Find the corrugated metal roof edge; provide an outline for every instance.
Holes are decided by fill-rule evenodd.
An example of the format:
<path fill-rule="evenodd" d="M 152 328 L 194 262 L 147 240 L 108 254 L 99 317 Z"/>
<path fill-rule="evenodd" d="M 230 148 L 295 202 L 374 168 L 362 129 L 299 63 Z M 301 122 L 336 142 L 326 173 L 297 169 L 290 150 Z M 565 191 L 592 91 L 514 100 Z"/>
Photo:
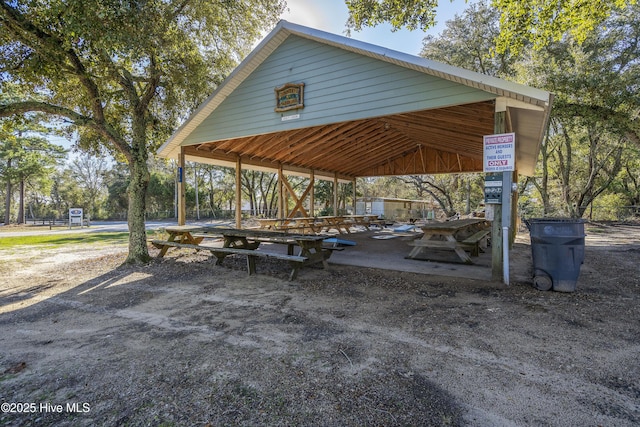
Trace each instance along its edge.
<path fill-rule="evenodd" d="M 549 92 L 438 62 L 349 38 L 281 20 L 276 26 L 238 66 L 158 150 L 159 155 L 165 154 L 170 157 L 183 140 L 256 68 L 291 34 L 317 41 L 412 69 L 502 96 L 506 96 L 549 109 L 551 102 L 551 96 Z"/>

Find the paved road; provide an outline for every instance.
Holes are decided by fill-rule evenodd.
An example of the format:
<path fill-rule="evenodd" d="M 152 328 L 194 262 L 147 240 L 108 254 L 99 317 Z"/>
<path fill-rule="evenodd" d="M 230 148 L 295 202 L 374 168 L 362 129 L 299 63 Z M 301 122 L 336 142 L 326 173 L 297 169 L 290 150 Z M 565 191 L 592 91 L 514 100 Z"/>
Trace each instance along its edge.
<path fill-rule="evenodd" d="M 94 232 L 124 232 L 128 231 L 128 226 L 126 221 L 96 221 L 91 223 L 91 227 L 74 227 L 70 229 L 65 226 L 57 226 L 50 230 L 45 226 L 33 230 L 15 231 L 3 231 L 0 225 L 0 237 L 23 236 L 33 235 L 56 234 L 81 233 Z M 174 219 L 169 221 L 146 221 L 146 229 L 150 230 L 178 224 Z M 232 221 L 193 221 L 188 224 L 195 224 L 200 223 L 205 224 L 224 224 L 232 226 Z"/>

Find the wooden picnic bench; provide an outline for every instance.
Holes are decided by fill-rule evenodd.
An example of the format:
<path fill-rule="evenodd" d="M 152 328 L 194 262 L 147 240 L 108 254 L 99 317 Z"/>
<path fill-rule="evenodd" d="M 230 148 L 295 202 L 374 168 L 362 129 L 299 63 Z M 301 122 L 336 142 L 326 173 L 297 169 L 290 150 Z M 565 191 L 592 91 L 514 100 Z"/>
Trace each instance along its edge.
<path fill-rule="evenodd" d="M 270 258 L 288 261 L 292 268 L 289 279 L 294 280 L 297 276 L 299 268 L 309 259 L 307 257 L 248 249 L 225 247 L 222 248 L 185 243 L 173 242 L 161 240 L 153 240 L 152 244 L 159 249 L 168 246 L 173 247 L 193 249 L 197 251 L 207 250 L 211 252 L 216 258 L 215 265 L 221 265 L 224 259 L 229 255 L 246 255 L 248 275 L 256 274 L 256 259 L 260 257 L 266 258 Z"/>
<path fill-rule="evenodd" d="M 223 228 L 200 226 L 175 226 L 164 229 L 169 233 L 169 238 L 165 240 L 154 240 L 150 243 L 161 250 L 157 257 L 163 257 L 170 247 L 185 248 L 193 249 L 197 251 L 205 250 L 210 252 L 217 258 L 216 265 L 220 265 L 227 255 L 243 255 L 247 257 L 247 267 L 250 275 L 255 273 L 255 259 L 261 257 L 278 259 L 288 261 L 292 268 L 290 275 L 290 280 L 295 279 L 301 267 L 318 263 L 322 263 L 324 268 L 328 267 L 327 260 L 334 250 L 343 250 L 339 248 L 324 246 L 322 242 L 328 236 L 300 235 L 263 230 Z M 258 250 L 260 243 L 266 243 L 287 244 L 287 254 L 275 252 Z M 206 237 L 220 237 L 224 239 L 222 248 L 201 244 Z M 293 255 L 294 247 L 300 247 L 299 254 Z"/>
<path fill-rule="evenodd" d="M 488 245 L 488 241 L 491 233 L 491 229 L 483 229 L 466 238 L 461 242 L 461 246 L 470 251 L 471 256 L 479 256 L 480 251 L 484 252 Z"/>

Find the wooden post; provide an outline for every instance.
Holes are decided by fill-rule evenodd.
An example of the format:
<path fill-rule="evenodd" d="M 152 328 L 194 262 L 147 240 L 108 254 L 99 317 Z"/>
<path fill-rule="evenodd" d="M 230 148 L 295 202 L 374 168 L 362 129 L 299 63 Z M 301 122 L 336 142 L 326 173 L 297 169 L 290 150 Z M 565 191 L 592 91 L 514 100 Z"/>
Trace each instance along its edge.
<path fill-rule="evenodd" d="M 177 181 L 178 183 L 177 187 L 178 195 L 178 225 L 186 225 L 186 209 L 185 186 L 184 180 L 185 176 L 185 151 L 184 147 L 181 147 L 180 152 L 178 159 L 178 177 Z"/>
<path fill-rule="evenodd" d="M 235 203 L 236 207 L 235 212 L 235 227 L 239 229 L 242 228 L 242 200 L 241 177 L 241 160 L 239 156 L 236 160 L 236 199 Z"/>
<path fill-rule="evenodd" d="M 352 202 L 353 206 L 352 205 L 354 215 L 357 214 L 356 208 L 357 208 L 356 200 L 357 194 L 356 187 L 356 183 L 357 179 L 355 177 L 353 180 L 353 198 Z"/>
<path fill-rule="evenodd" d="M 312 217 L 316 216 L 315 215 L 314 207 L 315 203 L 315 175 L 313 169 L 310 174 L 310 183 L 311 189 L 310 194 L 310 198 L 309 215 Z"/>
<path fill-rule="evenodd" d="M 503 269 L 504 265 L 503 254 L 503 246 L 502 229 L 503 225 L 502 216 L 502 205 L 497 205 L 496 203 L 494 211 L 494 219 L 492 222 L 491 238 L 492 256 L 492 279 L 495 281 L 501 281 L 503 277 Z M 494 133 L 497 134 L 504 133 L 506 125 L 505 119 L 506 117 L 506 111 L 496 111 L 494 119 Z M 503 193 L 503 197 L 508 197 L 508 194 Z"/>
<path fill-rule="evenodd" d="M 286 216 L 284 210 L 284 196 L 283 171 L 281 164 L 278 169 L 278 209 L 277 218 L 283 218 Z"/>
<path fill-rule="evenodd" d="M 334 216 L 338 216 L 338 181 L 337 174 L 334 174 L 333 187 L 333 206 Z"/>
<path fill-rule="evenodd" d="M 518 203 L 519 195 L 517 191 L 513 193 L 511 209 L 511 222 L 510 245 L 510 249 L 512 249 L 520 222 L 518 215 Z M 516 169 L 513 173 L 512 181 L 517 187 L 518 179 L 518 173 Z"/>

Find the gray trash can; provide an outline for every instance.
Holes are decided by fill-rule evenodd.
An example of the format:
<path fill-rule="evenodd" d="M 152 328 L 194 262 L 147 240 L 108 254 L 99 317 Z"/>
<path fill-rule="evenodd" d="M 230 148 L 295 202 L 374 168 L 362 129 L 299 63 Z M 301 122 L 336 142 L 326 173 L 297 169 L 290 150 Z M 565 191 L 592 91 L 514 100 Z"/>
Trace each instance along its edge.
<path fill-rule="evenodd" d="M 533 281 L 536 288 L 540 290 L 551 290 L 563 292 L 574 292 L 581 267 L 584 261 L 585 245 L 584 220 L 578 219 L 550 218 L 542 219 L 530 219 L 525 221 L 530 232 L 534 274 Z"/>

